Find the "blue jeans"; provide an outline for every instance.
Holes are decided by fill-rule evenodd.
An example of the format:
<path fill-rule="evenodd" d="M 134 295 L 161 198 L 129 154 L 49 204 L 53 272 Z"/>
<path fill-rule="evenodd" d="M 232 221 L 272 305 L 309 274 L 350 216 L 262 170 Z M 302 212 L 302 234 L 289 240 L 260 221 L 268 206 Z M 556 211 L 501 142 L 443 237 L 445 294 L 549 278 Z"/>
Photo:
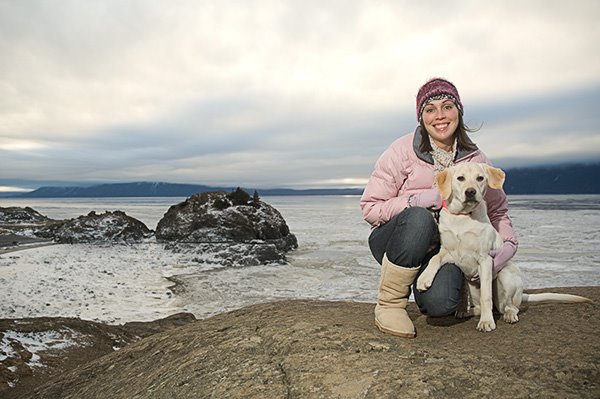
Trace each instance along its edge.
<path fill-rule="evenodd" d="M 373 230 L 369 238 L 369 247 L 376 260 L 381 264 L 384 254 L 395 265 L 410 268 L 420 268 L 419 275 L 425 268 L 430 260 L 439 250 L 439 231 L 432 214 L 424 208 L 416 207 L 406 209 L 386 223 Z M 424 314 L 434 317 L 446 316 L 454 313 L 460 300 L 460 296 L 463 280 L 463 274 L 456 265 L 448 263 L 443 265 L 437 273 L 431 286 L 427 291 L 421 292 L 415 289 L 416 280 L 413 286 L 415 300 L 420 310 Z"/>

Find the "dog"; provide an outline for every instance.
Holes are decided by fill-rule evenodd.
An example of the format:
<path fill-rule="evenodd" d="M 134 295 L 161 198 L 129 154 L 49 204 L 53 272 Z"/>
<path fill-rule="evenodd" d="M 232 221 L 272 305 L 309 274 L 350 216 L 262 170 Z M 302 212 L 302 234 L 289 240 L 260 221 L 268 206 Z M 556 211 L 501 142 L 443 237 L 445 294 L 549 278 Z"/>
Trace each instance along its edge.
<path fill-rule="evenodd" d="M 481 163 L 461 163 L 439 173 L 435 180 L 445 206 L 440 210 L 439 223 L 441 246 L 439 253 L 434 256 L 417 280 L 416 288 L 421 292 L 428 289 L 441 265 L 448 263 L 454 263 L 460 268 L 468 282 L 469 293 L 473 308 L 468 302 L 465 309 L 458 309 L 456 317 L 480 316 L 477 329 L 483 332 L 493 331 L 497 326 L 493 317 L 493 305 L 503 316 L 503 320 L 508 323 L 518 323 L 518 314 L 521 303 L 567 303 L 592 302 L 587 298 L 574 295 L 553 293 L 531 294 L 524 294 L 521 270 L 511 260 L 493 278 L 493 260 L 489 252 L 502 246 L 504 241 L 493 227 L 487 214 L 487 207 L 484 197 L 488 188 L 501 189 L 505 179 L 505 173 L 500 169 Z M 474 283 L 472 278 L 479 275 L 479 284 Z"/>

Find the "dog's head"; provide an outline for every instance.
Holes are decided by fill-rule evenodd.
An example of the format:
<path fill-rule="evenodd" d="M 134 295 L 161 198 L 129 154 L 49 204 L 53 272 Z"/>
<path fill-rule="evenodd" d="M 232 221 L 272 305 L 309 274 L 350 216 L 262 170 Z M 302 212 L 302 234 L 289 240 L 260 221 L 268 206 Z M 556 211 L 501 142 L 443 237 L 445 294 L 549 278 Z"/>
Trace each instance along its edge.
<path fill-rule="evenodd" d="M 501 189 L 505 179 L 505 174 L 501 169 L 495 168 L 483 163 L 471 163 L 467 162 L 458 164 L 439 173 L 436 177 L 436 182 L 442 198 L 446 203 L 450 212 L 458 213 L 465 212 L 471 212 L 481 203 L 488 187 L 495 189 Z"/>

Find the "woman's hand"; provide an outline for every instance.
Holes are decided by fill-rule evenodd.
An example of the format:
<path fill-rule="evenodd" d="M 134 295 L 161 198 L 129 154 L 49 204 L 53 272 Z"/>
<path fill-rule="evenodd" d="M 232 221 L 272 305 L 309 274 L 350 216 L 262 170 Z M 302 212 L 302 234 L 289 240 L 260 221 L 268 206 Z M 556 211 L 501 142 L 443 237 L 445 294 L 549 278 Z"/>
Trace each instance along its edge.
<path fill-rule="evenodd" d="M 509 241 L 504 241 L 503 245 L 496 249 L 490 250 L 489 254 L 493 259 L 493 272 L 494 278 L 498 272 L 502 269 L 515 254 L 517 250 L 517 246 L 513 242 Z"/>
<path fill-rule="evenodd" d="M 493 263 L 493 278 L 495 279 L 498 272 L 503 269 L 511 258 L 516 254 L 517 246 L 513 242 L 509 241 L 505 241 L 502 246 L 496 249 L 491 250 L 488 254 L 492 257 Z M 479 282 L 479 275 L 477 272 L 470 280 L 471 283 L 478 284 Z"/>
<path fill-rule="evenodd" d="M 411 195 L 409 202 L 410 207 L 421 207 L 426 208 L 432 210 L 437 210 L 441 209 L 442 205 L 442 200 L 438 188 L 431 188 L 433 189 L 426 190 L 420 193 Z"/>

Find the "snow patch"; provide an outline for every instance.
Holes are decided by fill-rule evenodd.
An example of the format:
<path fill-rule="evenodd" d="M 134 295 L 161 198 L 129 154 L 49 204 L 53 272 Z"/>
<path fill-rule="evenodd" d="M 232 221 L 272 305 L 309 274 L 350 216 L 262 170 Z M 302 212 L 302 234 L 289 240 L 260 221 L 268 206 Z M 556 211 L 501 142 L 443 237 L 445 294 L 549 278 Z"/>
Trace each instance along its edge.
<path fill-rule="evenodd" d="M 0 343 L 0 362 L 12 357 L 17 357 L 18 355 L 14 348 L 14 343 L 19 343 L 24 349 L 32 354 L 31 359 L 26 363 L 31 367 L 44 367 L 40 360 L 39 353 L 44 351 L 65 349 L 74 346 L 85 346 L 85 342 L 82 335 L 73 330 L 68 328 L 55 331 L 49 331 L 30 333 L 26 333 L 10 330 L 5 332 Z"/>

